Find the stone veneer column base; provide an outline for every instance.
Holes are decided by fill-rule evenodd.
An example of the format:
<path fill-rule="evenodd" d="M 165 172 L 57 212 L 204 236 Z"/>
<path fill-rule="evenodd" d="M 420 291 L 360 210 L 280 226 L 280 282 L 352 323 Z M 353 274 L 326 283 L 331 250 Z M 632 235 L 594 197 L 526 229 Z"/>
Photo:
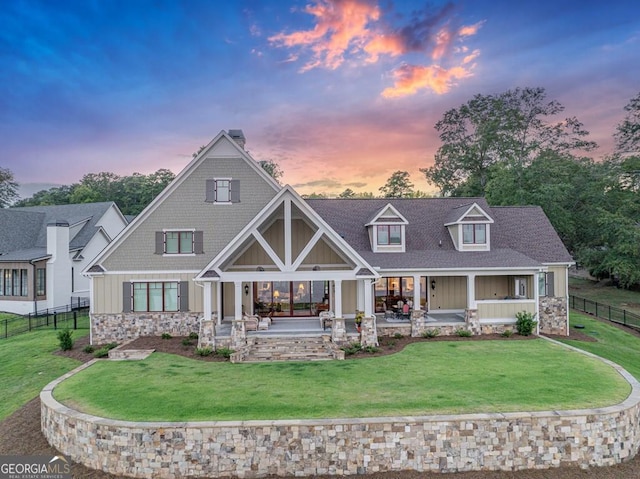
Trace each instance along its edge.
<path fill-rule="evenodd" d="M 609 362 L 632 385 L 632 392 L 624 402 L 614 406 L 583 410 L 426 416 L 335 419 L 195 422 L 130 422 L 106 419 L 77 412 L 57 402 L 52 393 L 58 383 L 92 364 L 95 360 L 80 367 L 46 386 L 41 393 L 42 432 L 52 446 L 79 463 L 114 474 L 141 478 L 214 477 L 256 478 L 271 475 L 313 476 L 322 474 L 349 475 L 404 470 L 446 472 L 458 471 L 543 469 L 569 465 L 584 467 L 613 465 L 634 458 L 640 444 L 640 385 L 628 372 Z"/>
<path fill-rule="evenodd" d="M 91 322 L 92 340 L 93 344 L 104 344 L 114 342 L 120 343 L 135 339 L 141 336 L 160 336 L 164 333 L 168 333 L 174 336 L 187 336 L 192 332 L 199 333 L 199 319 L 203 314 L 198 312 L 136 312 L 132 313 L 109 314 L 95 313 L 90 314 Z"/>
<path fill-rule="evenodd" d="M 538 318 L 541 333 L 568 336 L 568 331 L 567 298 L 561 297 L 539 297 L 539 318 Z"/>

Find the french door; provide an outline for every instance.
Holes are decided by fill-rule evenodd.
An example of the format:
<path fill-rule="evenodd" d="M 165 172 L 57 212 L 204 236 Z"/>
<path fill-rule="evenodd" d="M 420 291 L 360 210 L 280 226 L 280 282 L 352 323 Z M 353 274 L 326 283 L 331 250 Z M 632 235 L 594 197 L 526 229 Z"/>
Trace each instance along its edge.
<path fill-rule="evenodd" d="M 263 315 L 273 312 L 274 316 L 317 316 L 321 310 L 329 310 L 329 281 L 275 281 L 273 282 L 260 282 L 254 283 L 254 312 Z"/>

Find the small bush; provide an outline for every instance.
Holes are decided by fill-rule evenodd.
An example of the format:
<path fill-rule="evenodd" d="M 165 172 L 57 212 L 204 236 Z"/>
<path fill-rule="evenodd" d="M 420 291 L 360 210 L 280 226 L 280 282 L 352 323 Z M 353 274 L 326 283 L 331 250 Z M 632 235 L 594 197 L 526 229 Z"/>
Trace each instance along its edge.
<path fill-rule="evenodd" d="M 194 343 L 188 338 L 183 338 L 182 341 L 182 345 L 185 346 L 190 346 Z"/>
<path fill-rule="evenodd" d="M 161 338 L 164 339 L 170 339 L 173 337 L 168 333 L 162 333 Z"/>
<path fill-rule="evenodd" d="M 441 332 L 439 328 L 431 328 L 433 329 L 428 329 L 424 331 L 422 335 L 424 338 L 428 338 L 428 339 L 437 337 L 440 333 Z"/>
<path fill-rule="evenodd" d="M 395 333 L 393 337 L 396 339 L 402 339 L 404 337 L 401 333 L 397 332 L 398 333 Z"/>
<path fill-rule="evenodd" d="M 205 347 L 201 348 L 196 348 L 196 354 L 203 357 L 211 355 L 213 353 L 213 349 L 210 347 Z"/>
<path fill-rule="evenodd" d="M 516 313 L 516 329 L 519 334 L 525 336 L 531 335 L 533 331 L 537 324 L 537 321 L 534 320 L 535 314 L 524 311 Z"/>
<path fill-rule="evenodd" d="M 69 329 L 66 329 L 58 332 L 58 338 L 61 350 L 65 351 L 72 350 L 74 342 L 72 338 L 73 331 Z"/>
<path fill-rule="evenodd" d="M 373 354 L 379 351 L 379 348 L 374 346 L 367 346 L 363 348 L 363 351 L 370 354 Z"/>
<path fill-rule="evenodd" d="M 512 330 L 508 329 L 501 334 L 501 336 L 508 338 L 512 336 L 513 332 Z"/>
<path fill-rule="evenodd" d="M 94 346 L 90 345 L 88 345 L 83 348 L 83 352 L 90 354 L 92 354 L 95 350 Z"/>
<path fill-rule="evenodd" d="M 188 338 L 191 340 L 197 340 L 199 336 L 198 337 L 198 333 L 194 332 L 190 332 L 192 333 L 189 333 Z"/>
<path fill-rule="evenodd" d="M 362 350 L 362 345 L 358 342 L 353 342 L 348 345 L 341 348 L 345 353 L 345 355 L 352 355 L 357 353 Z"/>
<path fill-rule="evenodd" d="M 119 345 L 118 344 L 117 342 L 110 342 L 112 343 L 108 343 L 103 346 L 105 348 L 108 350 L 110 350 L 115 348 Z"/>
<path fill-rule="evenodd" d="M 227 347 L 222 347 L 220 348 L 219 348 L 215 351 L 216 355 L 224 357 L 224 358 L 229 359 L 231 355 L 235 352 L 234 350 Z"/>
<path fill-rule="evenodd" d="M 455 332 L 457 336 L 462 337 L 470 337 L 472 336 L 472 332 L 468 330 L 464 329 L 459 329 Z"/>
<path fill-rule="evenodd" d="M 93 354 L 95 358 L 103 358 L 108 356 L 109 352 L 109 348 L 105 347 L 102 347 L 102 348 L 95 350 Z"/>

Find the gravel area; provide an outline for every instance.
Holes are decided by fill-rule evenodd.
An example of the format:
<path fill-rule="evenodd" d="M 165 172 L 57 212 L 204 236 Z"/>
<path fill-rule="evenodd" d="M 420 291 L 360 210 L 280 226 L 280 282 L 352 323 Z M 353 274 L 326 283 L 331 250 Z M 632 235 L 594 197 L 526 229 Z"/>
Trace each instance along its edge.
<path fill-rule="evenodd" d="M 366 476 L 371 479 L 506 479 L 617 479 L 640 478 L 640 456 L 636 456 L 633 460 L 613 467 L 582 469 L 575 467 L 564 467 L 556 469 L 515 471 L 516 472 L 492 471 L 470 472 L 445 474 L 409 472 L 393 473 L 379 473 Z M 54 455 L 58 452 L 49 445 L 40 431 L 40 407 L 39 398 L 35 398 L 0 423 L 0 455 L 17 454 L 42 455 Z M 203 358 L 195 355 L 193 351 L 194 346 L 186 346 L 182 344 L 182 338 L 173 338 L 165 340 L 158 338 L 140 338 L 134 343 L 136 347 L 153 348 L 159 351 L 177 354 L 202 360 L 215 361 L 224 360 L 216 355 Z M 72 468 L 73 478 L 122 479 L 125 476 L 116 476 L 100 471 L 92 470 L 75 463 Z M 393 338 L 384 341 L 378 354 L 392 354 L 412 342 L 426 340 L 421 338 Z M 84 361 L 90 360 L 93 356 L 82 351 L 83 347 L 88 343 L 88 337 L 77 340 L 72 351 L 62 354 Z M 523 339 L 515 335 L 507 339 L 495 336 L 468 338 L 457 338 L 453 340 L 472 340 L 493 339 L 516 340 Z M 592 338 L 572 329 L 571 334 L 572 339 L 593 341 Z M 316 476 L 327 479 L 335 476 Z M 445 338 L 435 338 L 428 341 L 441 340 Z"/>

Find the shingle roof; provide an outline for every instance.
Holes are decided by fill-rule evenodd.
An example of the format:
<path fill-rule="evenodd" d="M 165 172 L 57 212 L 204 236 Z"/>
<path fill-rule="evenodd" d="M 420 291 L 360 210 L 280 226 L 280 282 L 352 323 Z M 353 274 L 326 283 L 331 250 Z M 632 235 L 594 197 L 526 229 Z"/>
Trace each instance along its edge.
<path fill-rule="evenodd" d="M 37 259 L 46 254 L 47 238 L 47 224 L 60 221 L 67 222 L 72 226 L 82 222 L 87 221 L 70 240 L 70 251 L 84 248 L 99 228 L 96 224 L 113 204 L 112 202 L 97 203 L 25 207 L 0 209 L 0 255 L 0 259 L 7 261 L 12 257 L 21 260 Z"/>
<path fill-rule="evenodd" d="M 373 267 L 384 269 L 429 268 L 490 268 L 495 267 L 526 268 L 539 266 L 543 263 L 568 262 L 572 259 L 540 207 L 503 208 L 491 208 L 484 198 L 439 198 L 385 199 L 308 199 L 307 203 Z M 460 252 L 456 250 L 445 224 L 457 215 L 456 219 L 474 202 L 496 221 L 491 227 L 491 251 L 473 252 Z M 372 252 L 365 221 L 390 202 L 408 221 L 406 228 L 406 253 L 376 253 Z"/>

